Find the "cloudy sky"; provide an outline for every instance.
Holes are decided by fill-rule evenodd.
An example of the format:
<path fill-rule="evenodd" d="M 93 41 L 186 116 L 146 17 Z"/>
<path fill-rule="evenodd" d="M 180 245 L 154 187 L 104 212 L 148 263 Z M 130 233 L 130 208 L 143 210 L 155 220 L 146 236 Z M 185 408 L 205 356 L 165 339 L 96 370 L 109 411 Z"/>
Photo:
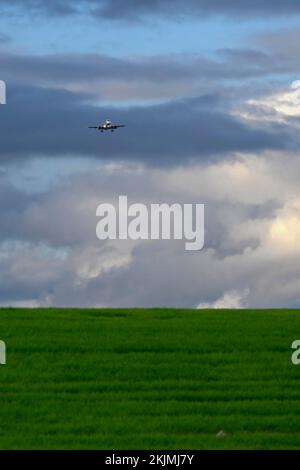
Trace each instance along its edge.
<path fill-rule="evenodd" d="M 7 83 L 7 105 L 0 105 L 0 305 L 27 306 L 104 306 L 145 307 L 149 306 L 202 307 L 300 307 L 300 80 L 300 3 L 293 0 L 256 0 L 249 2 L 232 0 L 67 0 L 0 0 L 0 79 Z M 96 237 L 96 207 L 102 202 L 116 202 L 119 195 L 127 195 L 130 203 L 205 203 L 205 246 L 201 252 L 186 252 L 182 241 L 99 241 Z M 106 136 L 86 128 L 106 119 L 127 124 L 125 129 Z"/>

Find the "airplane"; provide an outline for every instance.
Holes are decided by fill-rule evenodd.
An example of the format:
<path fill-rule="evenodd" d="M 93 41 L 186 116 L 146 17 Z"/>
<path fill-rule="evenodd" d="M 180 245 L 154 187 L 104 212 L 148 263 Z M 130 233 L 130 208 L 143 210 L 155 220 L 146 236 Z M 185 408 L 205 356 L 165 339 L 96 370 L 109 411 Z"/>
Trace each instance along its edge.
<path fill-rule="evenodd" d="M 112 122 L 108 119 L 106 119 L 102 125 L 96 126 L 89 126 L 90 129 L 96 129 L 101 131 L 102 132 L 109 130 L 112 132 L 118 128 L 125 127 L 125 125 L 116 125 L 112 124 Z"/>

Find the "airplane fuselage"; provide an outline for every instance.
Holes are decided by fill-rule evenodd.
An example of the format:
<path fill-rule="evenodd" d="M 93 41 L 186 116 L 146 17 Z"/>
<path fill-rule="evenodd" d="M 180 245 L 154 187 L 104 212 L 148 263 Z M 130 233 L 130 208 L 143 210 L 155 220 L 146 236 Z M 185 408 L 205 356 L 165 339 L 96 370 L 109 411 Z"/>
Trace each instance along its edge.
<path fill-rule="evenodd" d="M 100 126 L 98 127 L 101 129 L 107 130 L 112 128 L 113 127 L 111 121 L 107 120 Z"/>
<path fill-rule="evenodd" d="M 121 127 L 126 127 L 123 125 L 115 125 L 109 120 L 105 120 L 104 123 L 98 126 L 90 126 L 90 128 L 92 128 L 102 131 L 100 132 L 106 131 L 108 131 L 115 132 L 113 131 Z"/>

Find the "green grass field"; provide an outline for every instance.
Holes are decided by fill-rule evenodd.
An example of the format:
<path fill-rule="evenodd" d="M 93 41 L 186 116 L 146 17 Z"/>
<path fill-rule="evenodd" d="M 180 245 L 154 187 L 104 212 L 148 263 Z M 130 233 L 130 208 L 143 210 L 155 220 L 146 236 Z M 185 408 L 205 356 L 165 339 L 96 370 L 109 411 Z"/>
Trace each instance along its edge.
<path fill-rule="evenodd" d="M 0 367 L 1 395 L 0 422 L 0 449 L 187 449 L 300 449 L 300 368 L 291 364 L 291 342 L 300 338 L 300 311 L 192 311 L 155 309 L 151 310 L 109 310 L 1 309 L 0 314 L 0 338 L 7 344 L 7 364 Z M 226 437 L 215 436 L 221 430 L 225 431 Z"/>

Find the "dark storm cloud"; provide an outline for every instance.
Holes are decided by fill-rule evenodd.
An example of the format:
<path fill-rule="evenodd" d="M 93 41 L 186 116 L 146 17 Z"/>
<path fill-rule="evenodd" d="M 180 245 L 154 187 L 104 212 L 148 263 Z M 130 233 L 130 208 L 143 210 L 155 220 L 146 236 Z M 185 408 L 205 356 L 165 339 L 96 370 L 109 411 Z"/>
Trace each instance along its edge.
<path fill-rule="evenodd" d="M 36 55 L 13 53 L 7 50 L 0 50 L 1 79 L 6 81 L 8 85 L 14 82 L 40 87 L 71 90 L 88 92 L 96 98 L 110 102 L 130 102 L 158 100 L 169 100 L 182 97 L 196 96 L 206 93 L 213 93 L 224 94 L 228 103 L 231 96 L 235 103 L 242 97 L 243 101 L 254 96 L 256 92 L 255 79 L 257 84 L 260 78 L 266 77 L 271 78 L 286 79 L 287 73 L 300 73 L 299 61 L 295 57 L 285 60 L 278 58 L 275 51 L 263 51 L 252 49 L 227 49 L 217 50 L 212 58 L 194 54 L 187 56 L 176 54 L 161 56 L 120 58 L 101 54 L 70 54 Z M 226 92 L 221 90 L 226 86 Z M 265 81 L 264 87 L 268 86 Z"/>
<path fill-rule="evenodd" d="M 83 3 L 89 3 L 89 0 L 85 1 L 85 0 L 42 0 L 0 0 L 0 11 L 1 15 L 16 13 L 21 9 L 23 9 L 28 12 L 40 13 L 54 15 L 68 15 L 76 13 L 78 11 L 77 8 Z"/>
<path fill-rule="evenodd" d="M 89 12 L 93 15 L 105 18 L 122 20 L 131 19 L 135 19 L 147 16 L 156 16 L 160 15 L 169 17 L 215 15 L 219 15 L 248 17 L 249 15 L 256 16 L 261 16 L 266 14 L 275 15 L 286 15 L 295 14 L 300 12 L 300 7 L 299 2 L 292 0 L 287 0 L 283 3 L 282 0 L 254 0 L 250 2 L 243 2 L 239 0 L 153 0 L 53 0 L 1 0 L 0 5 L 0 12 L 3 14 L 23 8 L 30 12 L 34 12 L 52 15 L 62 15 L 75 14 L 83 11 Z"/>
<path fill-rule="evenodd" d="M 247 17 L 248 15 L 259 16 L 263 15 L 267 13 L 271 15 L 286 15 L 300 12 L 300 7 L 299 3 L 292 0 L 287 0 L 285 3 L 280 0 L 256 0 L 249 2 L 244 2 L 240 0 L 187 0 L 183 2 L 182 0 L 154 0 L 150 2 L 147 0 L 117 0 L 113 2 L 110 0 L 103 0 L 97 10 L 99 15 L 112 19 L 120 19 L 128 17 L 133 19 L 145 16 L 166 15 L 169 17 L 203 15 L 218 15 Z"/>
<path fill-rule="evenodd" d="M 85 103 L 87 96 L 68 92 L 17 86 L 10 86 L 9 103 L 1 108 L 1 142 L 0 155 L 2 162 L 17 158 L 46 155 L 88 155 L 100 159 L 127 159 L 159 165 L 178 164 L 192 157 L 206 160 L 212 155 L 235 151 L 255 151 L 286 148 L 289 139 L 284 126 L 277 125 L 261 130 L 249 127 L 223 111 L 219 110 L 216 97 L 208 96 L 156 105 L 141 107 L 120 108 L 114 107 L 97 107 Z M 88 125 L 97 125 L 104 117 L 111 117 L 113 121 L 126 124 L 126 128 L 114 133 L 101 134 L 97 131 L 88 129 Z"/>
<path fill-rule="evenodd" d="M 6 51 L 0 51 L 1 77 L 7 80 L 18 80 L 31 83 L 39 83 L 40 85 L 55 84 L 59 85 L 88 83 L 92 86 L 95 81 L 102 82 L 107 85 L 109 80 L 125 83 L 134 81 L 137 85 L 142 81 L 154 84 L 167 83 L 171 84 L 180 81 L 190 83 L 194 80 L 200 81 L 220 79 L 240 79 L 261 76 L 279 72 L 286 72 L 286 63 L 284 70 L 281 70 L 275 56 L 258 50 L 246 49 L 223 49 L 216 52 L 214 60 L 200 55 L 174 55 L 130 58 L 120 58 L 98 54 L 76 54 L 36 55 L 16 54 Z"/>
<path fill-rule="evenodd" d="M 159 165 L 178 164 L 192 157 L 206 159 L 213 155 L 234 151 L 258 151 L 268 149 L 280 149 L 288 147 L 291 141 L 284 126 L 275 125 L 260 130 L 250 127 L 231 116 L 228 110 L 230 100 L 237 101 L 238 90 L 236 85 L 229 93 L 222 91 L 220 79 L 244 78 L 274 72 L 277 62 L 271 57 L 258 51 L 225 49 L 219 52 L 219 59 L 209 60 L 202 57 L 194 57 L 184 62 L 182 56 L 142 58 L 135 60 L 96 55 L 68 55 L 38 56 L 13 54 L 5 51 L 0 52 L 1 78 L 7 80 L 8 96 L 8 105 L 1 108 L 1 123 L 2 138 L 0 157 L 2 161 L 24 156 L 57 155 L 88 155 L 97 158 L 129 159 Z M 102 135 L 86 128 L 90 125 L 96 125 L 107 117 L 127 125 L 126 129 L 111 135 Z M 163 104 L 125 108 L 118 106 L 118 101 L 140 99 L 167 98 L 173 101 Z M 177 97 L 199 94 L 200 89 L 210 88 L 211 92 L 199 98 L 183 99 Z M 104 106 L 93 106 L 89 103 L 100 100 L 116 101 L 114 107 Z M 68 92 L 67 89 L 88 90 L 89 94 Z"/>
<path fill-rule="evenodd" d="M 78 83 L 88 79 L 89 81 L 114 79 L 121 80 L 144 80 L 158 82 L 171 79 L 173 80 L 191 77 L 200 77 L 200 72 L 206 76 L 212 76 L 216 74 L 218 68 L 218 64 L 200 57 L 184 58 L 179 56 L 142 58 L 137 59 L 123 58 L 118 58 L 97 54 L 67 54 L 38 56 L 14 54 L 0 50 L 1 76 L 7 79 L 17 79 L 29 81 L 38 81 L 42 84 L 52 81 L 60 83 L 69 82 Z M 243 73 L 250 73 L 249 69 Z M 232 73 L 227 75 L 232 77 Z"/>

